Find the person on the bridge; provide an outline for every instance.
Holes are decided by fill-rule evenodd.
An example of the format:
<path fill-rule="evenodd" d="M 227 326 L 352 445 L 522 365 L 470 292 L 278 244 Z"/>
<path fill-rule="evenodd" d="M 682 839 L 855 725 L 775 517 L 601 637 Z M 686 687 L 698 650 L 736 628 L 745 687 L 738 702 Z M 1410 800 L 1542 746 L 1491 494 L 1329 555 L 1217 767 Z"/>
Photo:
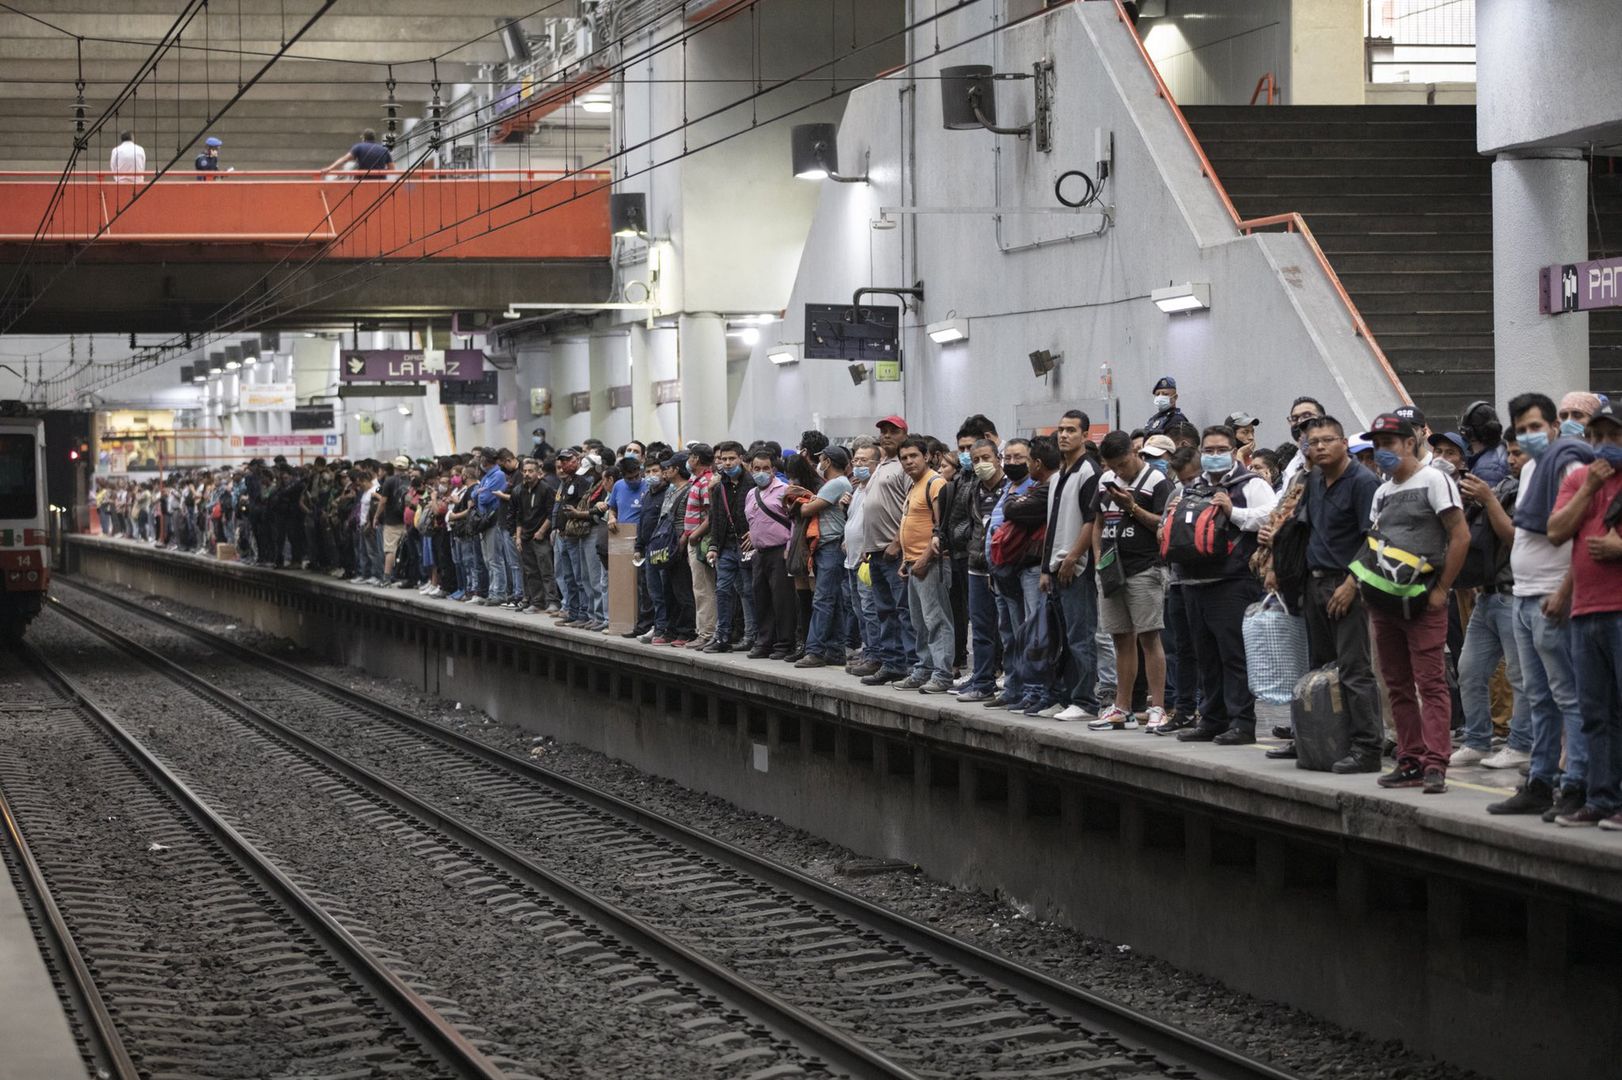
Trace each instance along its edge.
<path fill-rule="evenodd" d="M 1177 384 L 1174 377 L 1167 375 L 1159 379 L 1153 389 L 1155 412 L 1143 427 L 1146 436 L 1164 433 L 1169 426 L 1175 424 L 1185 424 L 1190 422 L 1177 403 L 1178 395 Z"/>
<path fill-rule="evenodd" d="M 110 155 L 110 170 L 114 175 L 115 182 L 133 184 L 141 181 L 146 168 L 146 154 L 144 148 L 135 141 L 133 133 L 126 130 L 120 134 L 120 141 Z"/>
<path fill-rule="evenodd" d="M 222 170 L 219 163 L 219 155 L 222 142 L 219 138 L 211 136 L 205 140 L 205 149 L 194 159 L 194 170 L 199 174 L 198 179 L 206 181 L 213 178 L 203 174 L 235 171 L 230 168 Z"/>
<path fill-rule="evenodd" d="M 360 141 L 320 172 L 325 173 L 339 171 L 352 162 L 356 173 L 367 174 L 391 171 L 393 167 L 392 153 L 387 146 L 378 142 L 375 131 L 369 128 L 361 133 Z"/>

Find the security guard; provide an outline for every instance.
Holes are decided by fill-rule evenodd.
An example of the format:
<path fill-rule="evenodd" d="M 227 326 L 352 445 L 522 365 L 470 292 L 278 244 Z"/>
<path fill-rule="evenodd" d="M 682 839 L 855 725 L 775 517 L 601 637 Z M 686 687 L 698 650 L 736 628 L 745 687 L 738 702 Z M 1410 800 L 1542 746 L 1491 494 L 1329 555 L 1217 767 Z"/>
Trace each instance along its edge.
<path fill-rule="evenodd" d="M 220 172 L 219 155 L 222 142 L 219 138 L 211 136 L 205 140 L 205 150 L 194 159 L 194 170 L 200 174 Z M 205 175 L 199 175 L 198 179 L 206 181 L 213 178 Z"/>

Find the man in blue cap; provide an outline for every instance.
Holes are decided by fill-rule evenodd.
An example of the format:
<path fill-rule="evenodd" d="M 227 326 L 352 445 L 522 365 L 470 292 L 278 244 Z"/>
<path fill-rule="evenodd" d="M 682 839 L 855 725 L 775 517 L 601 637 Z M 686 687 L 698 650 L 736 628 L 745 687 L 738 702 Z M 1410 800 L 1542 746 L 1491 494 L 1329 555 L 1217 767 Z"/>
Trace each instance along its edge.
<path fill-rule="evenodd" d="M 219 138 L 211 136 L 205 140 L 205 149 L 194 159 L 194 170 L 199 173 L 216 173 L 221 172 L 218 159 L 222 142 Z M 198 176 L 203 181 L 211 178 L 206 176 Z"/>
<path fill-rule="evenodd" d="M 1160 434 L 1172 425 L 1189 423 L 1187 416 L 1181 411 L 1177 404 L 1178 393 L 1176 379 L 1169 375 L 1159 378 L 1153 389 L 1155 412 L 1143 427 L 1146 436 Z"/>

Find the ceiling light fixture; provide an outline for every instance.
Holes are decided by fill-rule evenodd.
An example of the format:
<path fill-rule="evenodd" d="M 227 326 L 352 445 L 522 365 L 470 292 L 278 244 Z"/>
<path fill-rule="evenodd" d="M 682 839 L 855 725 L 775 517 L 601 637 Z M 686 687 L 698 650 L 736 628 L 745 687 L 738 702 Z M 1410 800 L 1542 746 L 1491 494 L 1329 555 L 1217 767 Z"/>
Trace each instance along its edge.
<path fill-rule="evenodd" d="M 808 180 L 831 180 L 841 183 L 869 183 L 867 164 L 869 156 L 864 152 L 864 172 L 859 176 L 842 176 L 838 170 L 837 129 L 833 123 L 813 123 L 793 126 L 791 133 L 791 148 L 793 172 L 797 178 Z"/>
<path fill-rule="evenodd" d="M 947 344 L 967 340 L 969 336 L 969 329 L 968 320 L 954 317 L 938 322 L 932 323 L 927 326 L 927 333 L 931 340 L 938 344 Z"/>
<path fill-rule="evenodd" d="M 582 111 L 595 114 L 606 114 L 613 111 L 613 103 L 611 98 L 604 96 L 594 96 L 579 100 L 579 106 Z"/>
<path fill-rule="evenodd" d="M 774 364 L 780 366 L 799 363 L 800 357 L 797 348 L 792 344 L 780 343 L 771 347 L 767 354 L 767 358 Z"/>
<path fill-rule="evenodd" d="M 1202 282 L 1189 282 L 1156 289 L 1151 292 L 1151 300 L 1161 311 L 1170 314 L 1190 312 L 1210 308 L 1209 284 Z"/>

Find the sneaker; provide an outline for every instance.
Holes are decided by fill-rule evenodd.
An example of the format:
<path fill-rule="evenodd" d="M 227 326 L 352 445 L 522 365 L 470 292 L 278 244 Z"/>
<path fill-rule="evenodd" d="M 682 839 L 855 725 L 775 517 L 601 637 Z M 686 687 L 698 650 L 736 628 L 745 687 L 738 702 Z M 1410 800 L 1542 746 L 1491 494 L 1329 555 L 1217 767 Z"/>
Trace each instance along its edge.
<path fill-rule="evenodd" d="M 442 587 L 436 586 L 425 594 L 428 598 L 435 599 L 439 599 L 446 598 L 448 595 Z"/>
<path fill-rule="evenodd" d="M 676 638 L 669 642 L 670 646 L 676 648 L 687 648 L 692 644 L 688 639 Z"/>
<path fill-rule="evenodd" d="M 1398 765 L 1394 770 L 1379 777 L 1377 782 L 1381 787 L 1389 789 L 1420 787 L 1426 782 L 1424 770 L 1415 762 L 1409 761 Z"/>
<path fill-rule="evenodd" d="M 652 644 L 658 635 L 651 629 L 636 637 L 638 641 L 644 644 Z"/>
<path fill-rule="evenodd" d="M 1160 736 L 1177 734 L 1195 727 L 1197 721 L 1191 715 L 1173 710 L 1172 713 L 1160 727 L 1152 729 L 1152 733 Z"/>
<path fill-rule="evenodd" d="M 1381 762 L 1378 754 L 1372 753 L 1360 754 L 1354 751 L 1341 759 L 1333 763 L 1331 767 L 1332 772 L 1339 775 L 1349 775 L 1361 773 L 1378 773 L 1381 769 Z"/>
<path fill-rule="evenodd" d="M 1425 770 L 1423 779 L 1422 790 L 1423 794 L 1431 794 L 1444 793 L 1447 789 L 1445 773 L 1442 769 L 1432 767 Z"/>
<path fill-rule="evenodd" d="M 435 587 L 430 583 L 424 583 L 417 587 L 417 592 L 424 594 L 429 593 Z"/>
<path fill-rule="evenodd" d="M 1273 738 L 1281 740 L 1293 740 L 1295 736 L 1292 725 L 1274 725 L 1271 729 L 1271 734 Z"/>
<path fill-rule="evenodd" d="M 957 700 L 962 703 L 974 703 L 991 701 L 996 695 L 986 691 L 974 690 L 960 690 L 957 695 Z"/>
<path fill-rule="evenodd" d="M 882 667 L 877 661 L 857 660 L 846 663 L 845 669 L 847 674 L 860 678 L 874 674 Z"/>
<path fill-rule="evenodd" d="M 1167 721 L 1167 715 L 1161 706 L 1150 706 L 1145 715 L 1144 731 L 1158 733 L 1159 729 L 1164 726 Z"/>
<path fill-rule="evenodd" d="M 1460 747 L 1454 751 L 1449 760 L 1449 768 L 1456 768 L 1480 764 L 1485 761 L 1488 756 L 1486 752 L 1466 745 Z"/>
<path fill-rule="evenodd" d="M 1098 718 L 1093 720 L 1087 725 L 1089 730 L 1100 731 L 1125 730 L 1134 730 L 1139 726 L 1136 716 L 1121 709 L 1117 706 L 1111 705 Z"/>
<path fill-rule="evenodd" d="M 1546 782 L 1538 779 L 1530 779 L 1523 785 L 1510 798 L 1487 806 L 1487 813 L 1495 815 L 1541 814 L 1553 805 L 1554 797 L 1552 786 Z"/>
<path fill-rule="evenodd" d="M 862 677 L 860 681 L 863 685 L 876 686 L 908 678 L 908 673 L 881 667 L 878 671 L 866 676 Z"/>
<path fill-rule="evenodd" d="M 1000 693 L 983 703 L 982 707 L 988 709 L 1016 709 L 1019 703 L 1016 699 L 1014 699 Z"/>
<path fill-rule="evenodd" d="M 919 692 L 923 694 L 948 694 L 953 686 L 949 680 L 941 678 L 933 678 L 919 687 Z"/>
<path fill-rule="evenodd" d="M 748 659 L 765 659 L 769 657 L 774 653 L 770 646 L 758 646 L 749 650 L 745 657 Z"/>
<path fill-rule="evenodd" d="M 819 668 L 828 666 L 828 661 L 822 656 L 815 654 L 808 654 L 795 662 L 794 667 L 804 669 Z"/>
<path fill-rule="evenodd" d="M 721 641 L 712 641 L 701 649 L 701 651 L 708 654 L 717 654 L 730 653 L 733 647 L 728 643 Z"/>
<path fill-rule="evenodd" d="M 908 691 L 919 690 L 930 681 L 917 675 L 909 675 L 893 683 L 892 688 L 897 690 Z"/>
<path fill-rule="evenodd" d="M 540 614 L 540 609 L 532 605 L 529 605 L 523 609 L 522 614 L 531 615 L 536 615 Z"/>
<path fill-rule="evenodd" d="M 1609 813 L 1590 804 L 1586 804 L 1572 813 L 1562 814 L 1556 817 L 1555 823 L 1563 827 L 1593 827 L 1598 825 L 1609 817 Z"/>
<path fill-rule="evenodd" d="M 1513 749 L 1506 745 L 1495 753 L 1483 759 L 1480 763 L 1483 767 L 1491 769 L 1500 769 L 1517 768 L 1530 762 L 1530 753 Z"/>
<path fill-rule="evenodd" d="M 457 590 L 449 595 L 448 599 L 455 601 L 462 601 L 466 599 L 466 593 L 462 590 Z"/>
<path fill-rule="evenodd" d="M 1602 820 L 1598 823 L 1598 827 L 1603 830 L 1610 831 L 1622 831 L 1622 812 L 1618 812 Z"/>
<path fill-rule="evenodd" d="M 606 632 L 610 625 L 605 619 L 588 624 L 586 628 L 589 632 L 599 633 Z"/>
<path fill-rule="evenodd" d="M 1070 706 L 1056 702 L 1044 706 L 1038 709 L 1034 714 L 1028 711 L 1026 715 L 1034 715 L 1042 718 L 1055 719 Z"/>
<path fill-rule="evenodd" d="M 1542 820 L 1546 823 L 1555 823 L 1560 817 L 1573 816 L 1586 805 L 1586 789 L 1579 787 L 1567 786 L 1562 788 L 1553 805 L 1543 813 Z"/>
<path fill-rule="evenodd" d="M 673 639 L 667 637 L 662 635 L 656 635 L 647 643 L 654 646 L 668 646 L 674 643 Z"/>

